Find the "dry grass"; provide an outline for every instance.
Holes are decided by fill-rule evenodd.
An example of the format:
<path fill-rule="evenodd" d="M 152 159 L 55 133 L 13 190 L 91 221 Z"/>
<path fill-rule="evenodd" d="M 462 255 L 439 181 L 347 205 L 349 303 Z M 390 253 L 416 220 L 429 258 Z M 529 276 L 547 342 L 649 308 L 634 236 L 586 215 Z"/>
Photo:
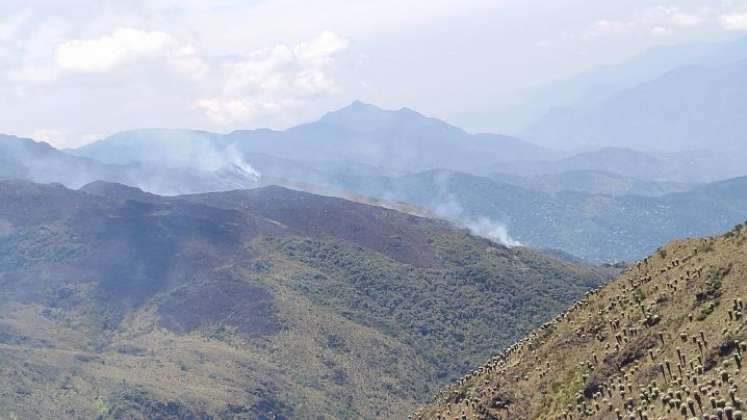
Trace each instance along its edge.
<path fill-rule="evenodd" d="M 747 226 L 741 225 L 722 237 L 674 241 L 624 274 L 613 283 L 590 294 L 570 310 L 559 316 L 461 380 L 437 394 L 431 404 L 418 410 L 414 417 L 424 419 L 678 419 L 702 418 L 737 419 L 745 409 L 747 383 L 746 366 L 738 366 L 737 361 L 747 350 L 747 328 L 744 305 L 747 301 Z"/>

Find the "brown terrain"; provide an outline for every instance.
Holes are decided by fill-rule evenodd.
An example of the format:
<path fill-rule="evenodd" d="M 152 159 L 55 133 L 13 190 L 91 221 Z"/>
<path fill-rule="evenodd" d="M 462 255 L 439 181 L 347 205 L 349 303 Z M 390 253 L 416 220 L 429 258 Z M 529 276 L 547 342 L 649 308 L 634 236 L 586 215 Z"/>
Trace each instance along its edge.
<path fill-rule="evenodd" d="M 413 417 L 419 419 L 650 419 L 702 419 L 741 420 L 747 411 L 747 368 L 743 360 L 747 347 L 747 320 L 744 313 L 747 296 L 747 228 L 746 224 L 738 226 L 724 236 L 674 241 L 634 266 L 612 283 L 589 293 L 578 303 L 486 363 L 435 395 L 432 403 L 417 410 Z"/>

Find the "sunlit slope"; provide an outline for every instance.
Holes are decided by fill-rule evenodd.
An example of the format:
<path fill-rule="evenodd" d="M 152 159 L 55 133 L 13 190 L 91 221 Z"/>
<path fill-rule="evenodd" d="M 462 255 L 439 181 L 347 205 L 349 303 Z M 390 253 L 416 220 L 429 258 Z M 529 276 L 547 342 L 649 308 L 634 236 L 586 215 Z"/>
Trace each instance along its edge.
<path fill-rule="evenodd" d="M 725 236 L 672 242 L 636 265 L 611 284 L 590 293 L 570 310 L 561 314 L 457 382 L 438 393 L 431 404 L 418 410 L 416 417 L 424 419 L 686 419 L 694 418 L 741 419 L 745 410 L 747 378 L 742 358 L 747 348 L 747 334 L 744 303 L 747 296 L 747 225 L 739 225 Z"/>

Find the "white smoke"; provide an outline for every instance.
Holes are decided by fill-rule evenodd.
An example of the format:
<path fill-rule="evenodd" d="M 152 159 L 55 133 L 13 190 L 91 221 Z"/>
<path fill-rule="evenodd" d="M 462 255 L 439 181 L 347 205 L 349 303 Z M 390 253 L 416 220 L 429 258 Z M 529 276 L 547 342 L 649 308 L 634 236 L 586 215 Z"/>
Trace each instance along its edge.
<path fill-rule="evenodd" d="M 485 217 L 480 217 L 475 220 L 463 222 L 472 234 L 483 237 L 497 243 L 510 247 L 522 246 L 522 244 L 514 239 L 509 235 L 507 227 L 503 224 L 495 222 Z"/>
<path fill-rule="evenodd" d="M 250 178 L 255 182 L 258 181 L 262 174 L 253 167 L 245 160 L 243 155 L 237 150 L 234 144 L 232 144 L 225 148 L 223 152 L 226 160 L 225 161 L 231 165 L 238 168 L 243 172 Z"/>
<path fill-rule="evenodd" d="M 480 215 L 476 217 L 467 214 L 462 205 L 455 195 L 451 191 L 448 184 L 453 174 L 447 171 L 443 171 L 436 174 L 434 178 L 437 189 L 437 193 L 432 205 L 430 206 L 438 216 L 464 226 L 473 234 L 490 240 L 496 243 L 509 247 L 523 246 L 520 242 L 512 238 L 509 233 L 506 224 L 499 222 L 487 217 Z"/>
<path fill-rule="evenodd" d="M 76 189 L 95 181 L 115 182 L 137 187 L 148 192 L 168 196 L 184 194 L 254 188 L 259 184 L 260 173 L 247 161 L 239 150 L 234 145 L 223 145 L 220 136 L 209 133 L 185 130 L 148 129 L 119 133 L 92 149 L 87 156 L 85 151 L 53 151 L 50 146 L 38 145 L 31 140 L 10 137 L 2 153 L 10 153 L 12 158 L 22 163 L 25 172 L 23 176 L 35 182 L 57 182 Z M 78 153 L 82 154 L 89 159 L 77 158 Z"/>

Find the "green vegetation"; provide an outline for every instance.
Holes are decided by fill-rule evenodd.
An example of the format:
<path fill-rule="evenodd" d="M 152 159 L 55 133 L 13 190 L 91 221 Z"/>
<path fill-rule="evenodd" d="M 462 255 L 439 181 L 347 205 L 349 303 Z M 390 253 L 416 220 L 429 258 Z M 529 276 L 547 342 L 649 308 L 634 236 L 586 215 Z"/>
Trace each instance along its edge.
<path fill-rule="evenodd" d="M 31 184 L 0 183 L 0 219 L 5 227 L 0 252 L 0 406 L 21 418 L 403 418 L 411 406 L 555 313 L 610 277 L 610 269 L 563 263 L 524 249 L 507 249 L 438 222 L 375 207 L 274 188 L 255 191 L 164 199 L 131 191 L 125 200 L 99 183 L 93 194 Z M 34 202 L 30 197 L 56 205 L 52 213 Z"/>

